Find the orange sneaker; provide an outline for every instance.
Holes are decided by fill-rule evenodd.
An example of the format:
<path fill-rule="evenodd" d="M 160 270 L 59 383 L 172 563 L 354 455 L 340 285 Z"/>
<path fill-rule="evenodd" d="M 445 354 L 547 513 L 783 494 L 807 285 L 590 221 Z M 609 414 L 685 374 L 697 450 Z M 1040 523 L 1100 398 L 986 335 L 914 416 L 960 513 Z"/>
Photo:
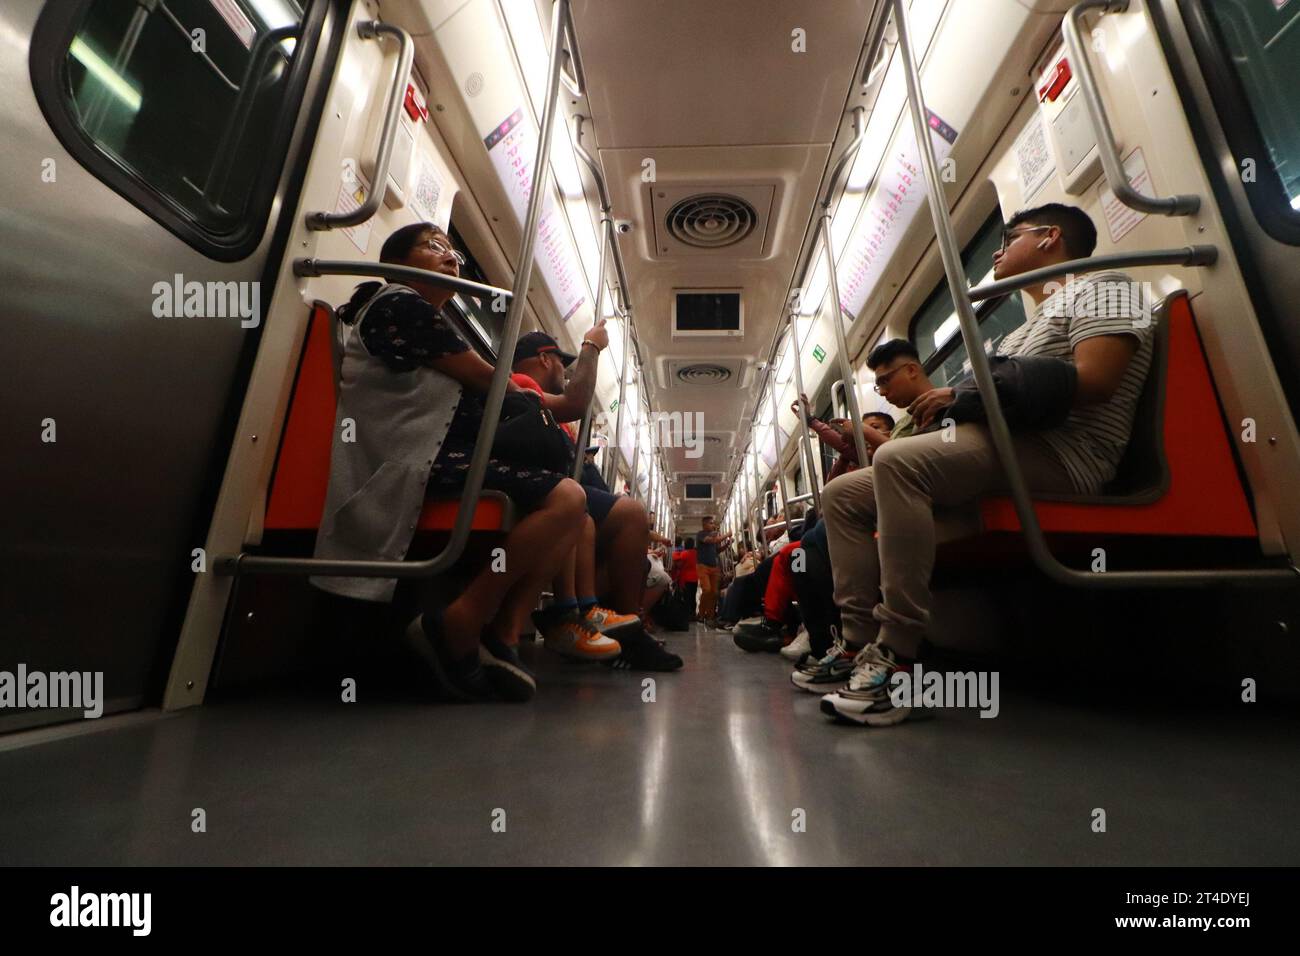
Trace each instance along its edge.
<path fill-rule="evenodd" d="M 641 626 L 641 620 L 637 615 L 627 614 L 620 614 L 609 609 L 597 605 L 592 607 L 586 612 L 585 620 L 594 630 L 604 635 L 614 635 L 618 632 L 636 628 Z"/>
<path fill-rule="evenodd" d="M 548 624 L 542 631 L 545 647 L 563 656 L 579 660 L 608 660 L 619 656 L 622 646 L 615 640 L 596 631 L 587 620 L 574 611 L 563 616 Z"/>

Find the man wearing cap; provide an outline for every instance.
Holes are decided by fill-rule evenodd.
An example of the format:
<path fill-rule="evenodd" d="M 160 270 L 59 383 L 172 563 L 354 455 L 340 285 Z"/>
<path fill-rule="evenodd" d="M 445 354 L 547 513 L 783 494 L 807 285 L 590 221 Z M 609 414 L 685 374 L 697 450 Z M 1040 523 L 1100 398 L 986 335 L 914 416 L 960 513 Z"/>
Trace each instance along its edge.
<path fill-rule="evenodd" d="M 614 495 L 600 485 L 588 483 L 584 475 L 582 483 L 587 493 L 588 511 L 597 526 L 596 555 L 599 589 L 616 613 L 634 615 L 640 613 L 645 577 L 646 554 L 649 541 L 649 520 L 645 507 L 631 497 Z M 578 357 L 563 351 L 553 337 L 539 330 L 520 336 L 514 354 L 512 381 L 518 386 L 541 393 L 543 405 L 562 423 L 582 420 L 589 409 L 594 395 L 599 352 L 608 346 L 608 335 L 603 318 L 585 334 Z M 646 637 L 644 643 L 620 632 L 624 663 L 637 668 L 671 670 L 681 666 L 681 660 Z M 566 384 L 566 368 L 571 370 Z"/>

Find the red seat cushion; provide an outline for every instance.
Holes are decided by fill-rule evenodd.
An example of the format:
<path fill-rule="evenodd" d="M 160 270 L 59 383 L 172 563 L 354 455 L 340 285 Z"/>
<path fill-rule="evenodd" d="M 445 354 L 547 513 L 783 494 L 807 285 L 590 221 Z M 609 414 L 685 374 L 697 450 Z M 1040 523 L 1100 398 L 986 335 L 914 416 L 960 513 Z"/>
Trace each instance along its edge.
<path fill-rule="evenodd" d="M 264 526 L 268 530 L 317 530 L 325 506 L 336 405 L 331 337 L 332 318 L 324 307 L 317 306 L 310 319 L 298 377 L 294 389 L 271 488 Z M 425 531 L 450 531 L 459 508 L 458 495 L 425 501 L 418 528 Z M 479 501 L 471 527 L 475 531 L 499 532 L 505 529 L 507 502 L 502 497 L 486 496 Z"/>
<path fill-rule="evenodd" d="M 1257 530 L 1236 469 L 1228 437 L 1220 426 L 1221 413 L 1186 293 L 1171 298 L 1166 314 L 1168 326 L 1168 362 L 1163 418 L 1164 453 L 1169 474 L 1169 485 L 1163 496 L 1148 504 L 1089 504 L 1051 501 L 1035 502 L 1035 510 L 1044 532 L 1255 538 Z M 981 520 L 985 532 L 1022 530 L 1010 497 L 990 497 L 980 501 Z"/>

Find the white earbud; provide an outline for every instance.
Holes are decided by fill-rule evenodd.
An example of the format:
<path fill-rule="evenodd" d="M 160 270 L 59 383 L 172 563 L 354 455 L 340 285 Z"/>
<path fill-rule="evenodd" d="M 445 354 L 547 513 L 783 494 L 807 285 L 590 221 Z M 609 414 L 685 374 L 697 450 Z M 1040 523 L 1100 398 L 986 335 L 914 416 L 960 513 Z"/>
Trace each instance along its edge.
<path fill-rule="evenodd" d="M 1038 250 L 1045 250 L 1050 243 L 1050 237 L 1049 239 L 1045 239 L 1039 242 L 1037 246 Z"/>

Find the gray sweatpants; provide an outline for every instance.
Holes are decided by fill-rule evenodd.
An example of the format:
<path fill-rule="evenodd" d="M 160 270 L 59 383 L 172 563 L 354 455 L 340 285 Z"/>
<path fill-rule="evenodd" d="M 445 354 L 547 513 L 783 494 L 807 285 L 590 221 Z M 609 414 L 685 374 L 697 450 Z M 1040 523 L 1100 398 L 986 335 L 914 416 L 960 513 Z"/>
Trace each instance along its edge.
<path fill-rule="evenodd" d="M 843 636 L 850 644 L 862 645 L 879 639 L 905 657 L 915 657 L 929 622 L 931 601 L 930 582 L 936 547 L 933 506 L 952 507 L 1008 488 L 990 437 L 983 424 L 958 424 L 949 443 L 939 431 L 889 441 L 876 450 L 872 466 L 842 475 L 826 485 L 822 495 L 836 601 L 841 611 Z M 1068 493 L 1075 490 L 1063 465 L 1048 447 L 1028 435 L 1014 436 L 1019 461 L 1031 491 Z"/>

